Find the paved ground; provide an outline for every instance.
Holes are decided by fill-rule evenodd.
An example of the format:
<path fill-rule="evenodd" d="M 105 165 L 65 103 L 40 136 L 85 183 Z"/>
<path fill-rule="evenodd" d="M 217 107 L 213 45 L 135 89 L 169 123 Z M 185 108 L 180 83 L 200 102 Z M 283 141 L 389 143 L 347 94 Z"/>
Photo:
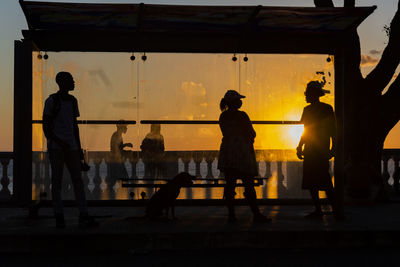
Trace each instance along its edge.
<path fill-rule="evenodd" d="M 336 222 L 329 213 L 320 221 L 309 221 L 302 217 L 311 210 L 311 206 L 261 206 L 263 213 L 273 219 L 272 223 L 264 224 L 253 224 L 249 209 L 245 207 L 237 207 L 238 223 L 228 223 L 226 219 L 226 211 L 224 207 L 177 207 L 178 221 L 149 221 L 141 217 L 144 212 L 144 208 L 92 208 L 91 213 L 96 216 L 101 224 L 99 228 L 84 230 L 77 227 L 76 208 L 66 208 L 67 228 L 62 230 L 54 228 L 54 220 L 51 216 L 51 209 L 47 208 L 40 209 L 40 218 L 35 220 L 27 219 L 27 210 L 6 208 L 0 209 L 0 266 L 24 266 L 28 263 L 32 266 L 92 266 L 125 266 L 131 263 L 137 266 L 284 266 L 362 266 L 398 266 L 400 242 L 400 204 L 382 204 L 370 206 L 346 206 L 346 221 Z"/>

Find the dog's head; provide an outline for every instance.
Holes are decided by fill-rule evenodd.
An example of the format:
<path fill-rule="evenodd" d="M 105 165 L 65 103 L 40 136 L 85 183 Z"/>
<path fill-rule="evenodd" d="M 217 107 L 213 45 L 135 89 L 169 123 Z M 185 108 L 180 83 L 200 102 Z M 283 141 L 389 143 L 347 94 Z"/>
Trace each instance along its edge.
<path fill-rule="evenodd" d="M 185 172 L 181 172 L 176 176 L 173 179 L 178 185 L 183 186 L 189 186 L 193 184 L 192 178 L 193 179 L 197 178 L 196 177 L 189 174 L 190 173 Z"/>

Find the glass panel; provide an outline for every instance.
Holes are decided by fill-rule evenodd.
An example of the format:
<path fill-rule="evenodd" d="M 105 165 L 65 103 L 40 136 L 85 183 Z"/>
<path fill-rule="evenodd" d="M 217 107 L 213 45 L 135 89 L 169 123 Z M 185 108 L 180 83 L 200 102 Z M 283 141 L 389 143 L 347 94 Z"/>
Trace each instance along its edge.
<path fill-rule="evenodd" d="M 205 120 L 218 121 L 220 113 L 219 103 L 227 89 L 234 89 L 245 95 L 242 109 L 255 121 L 299 121 L 305 103 L 304 88 L 310 80 L 326 78 L 326 88 L 332 92 L 320 100 L 334 106 L 334 87 L 333 58 L 323 55 L 265 55 L 257 54 L 247 55 L 249 61 L 244 61 L 245 55 L 237 55 L 237 61 L 232 61 L 232 54 L 171 54 L 149 53 L 145 62 L 140 58 L 142 54 L 136 54 L 136 60 L 131 62 L 129 53 L 48 53 L 49 58 L 39 60 L 38 53 L 33 53 L 33 120 L 41 120 L 44 102 L 47 97 L 58 90 L 54 76 L 61 70 L 72 72 L 77 87 L 72 94 L 79 100 L 80 120 L 134 120 L 138 123 L 127 125 L 127 132 L 121 135 L 124 143 L 132 143 L 132 148 L 126 147 L 127 152 L 117 161 L 110 153 L 111 136 L 117 131 L 116 124 L 80 124 L 81 141 L 91 168 L 83 177 L 88 199 L 137 199 L 143 197 L 142 192 L 148 197 L 154 192 L 154 188 L 122 188 L 120 178 L 146 179 L 151 178 L 171 178 L 181 171 L 185 170 L 198 177 L 214 179 L 223 177 L 217 169 L 217 156 L 222 136 L 218 124 L 198 124 L 194 125 L 160 124 L 160 133 L 163 137 L 165 150 L 156 163 L 148 159 L 141 150 L 142 141 L 151 133 L 151 124 L 140 124 L 140 120 Z M 259 163 L 259 177 L 266 178 L 263 184 L 256 189 L 259 198 L 308 198 L 308 193 L 301 190 L 302 162 L 298 161 L 294 151 L 303 129 L 303 125 L 271 125 L 253 124 L 257 134 L 254 145 Z M 33 127 L 33 195 L 36 200 L 41 192 L 46 192 L 50 197 L 50 167 L 47 159 L 46 144 L 41 124 L 35 123 Z M 222 198 L 222 188 L 183 189 L 180 198 Z M 73 199 L 72 190 L 67 172 L 65 172 L 63 199 Z M 238 197 L 243 197 L 243 188 L 237 188 Z"/>

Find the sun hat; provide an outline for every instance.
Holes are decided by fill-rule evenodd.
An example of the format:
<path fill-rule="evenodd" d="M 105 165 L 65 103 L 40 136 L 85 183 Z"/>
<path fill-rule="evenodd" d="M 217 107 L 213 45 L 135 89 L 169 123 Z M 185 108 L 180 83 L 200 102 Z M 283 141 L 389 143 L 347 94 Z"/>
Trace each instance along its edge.
<path fill-rule="evenodd" d="M 225 100 L 229 102 L 233 100 L 244 98 L 246 97 L 242 95 L 237 92 L 238 91 L 233 90 L 229 90 L 225 93 L 224 98 Z"/>
<path fill-rule="evenodd" d="M 324 90 L 323 87 L 325 83 L 323 82 L 316 81 L 312 81 L 308 83 L 304 94 L 307 95 L 323 96 L 327 93 L 331 93 L 330 92 L 329 90 Z"/>

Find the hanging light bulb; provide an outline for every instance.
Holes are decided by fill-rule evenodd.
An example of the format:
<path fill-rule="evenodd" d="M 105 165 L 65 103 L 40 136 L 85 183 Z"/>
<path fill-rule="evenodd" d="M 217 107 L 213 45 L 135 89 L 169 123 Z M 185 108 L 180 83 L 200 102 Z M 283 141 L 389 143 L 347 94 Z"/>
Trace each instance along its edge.
<path fill-rule="evenodd" d="M 42 58 L 41 52 L 40 51 L 37 57 L 40 61 Z"/>
<path fill-rule="evenodd" d="M 43 59 L 47 60 L 49 57 L 47 54 L 47 53 L 46 51 L 43 57 Z"/>
<path fill-rule="evenodd" d="M 331 56 L 328 56 L 326 60 L 328 63 L 332 61 Z"/>
<path fill-rule="evenodd" d="M 133 55 L 135 54 L 133 52 L 131 56 L 130 55 L 130 60 L 133 61 L 137 58 Z"/>
<path fill-rule="evenodd" d="M 143 61 L 146 61 L 147 59 L 146 53 L 144 53 L 141 58 Z"/>
<path fill-rule="evenodd" d="M 232 58 L 232 61 L 236 62 L 237 60 L 236 54 L 235 52 Z"/>
<path fill-rule="evenodd" d="M 248 60 L 247 53 L 246 53 L 244 58 L 243 59 L 246 63 Z"/>

